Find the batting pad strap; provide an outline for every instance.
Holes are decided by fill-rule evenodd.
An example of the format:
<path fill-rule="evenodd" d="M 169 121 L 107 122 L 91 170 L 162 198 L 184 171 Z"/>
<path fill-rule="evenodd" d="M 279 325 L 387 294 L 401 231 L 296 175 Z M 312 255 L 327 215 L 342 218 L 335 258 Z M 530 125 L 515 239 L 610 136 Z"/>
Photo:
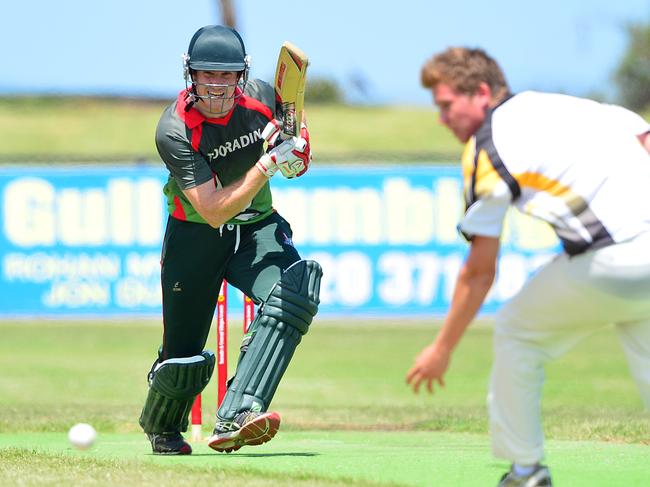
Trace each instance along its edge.
<path fill-rule="evenodd" d="M 245 355 L 241 360 L 218 413 L 218 418 L 222 420 L 230 420 L 238 413 L 246 410 L 266 411 L 287 368 L 296 348 L 307 331 L 318 309 L 320 282 L 322 271 L 319 265 L 313 261 L 299 261 L 286 270 L 274 288 L 258 315 L 259 325 Z"/>
<path fill-rule="evenodd" d="M 301 260 L 295 263 L 284 272 L 280 280 L 276 283 L 262 309 L 262 315 L 290 325 L 301 331 L 303 335 L 307 333 L 310 324 L 318 310 L 319 300 L 320 282 L 322 275 L 322 270 L 318 262 Z"/>
<path fill-rule="evenodd" d="M 215 364 L 215 354 L 209 351 L 205 351 L 200 355 L 184 358 L 167 360 L 157 364 L 150 376 L 150 386 L 147 398 L 140 419 L 140 424 L 146 433 L 182 432 L 187 430 L 188 423 L 188 415 L 191 409 L 194 399 L 207 385 L 213 372 Z"/>

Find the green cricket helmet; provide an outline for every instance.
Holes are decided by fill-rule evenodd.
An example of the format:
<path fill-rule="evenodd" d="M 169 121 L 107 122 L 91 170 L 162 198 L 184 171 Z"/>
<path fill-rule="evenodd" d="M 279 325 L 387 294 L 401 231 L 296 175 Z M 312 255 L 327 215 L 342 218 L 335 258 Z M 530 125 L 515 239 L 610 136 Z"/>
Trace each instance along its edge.
<path fill-rule="evenodd" d="M 238 32 L 231 28 L 219 25 L 209 25 L 201 28 L 194 34 L 189 44 L 187 53 L 183 56 L 184 66 L 184 74 L 186 81 L 190 81 L 192 71 L 233 71 L 242 73 L 242 78 L 247 79 L 250 66 L 250 58 L 246 53 L 244 42 Z"/>
<path fill-rule="evenodd" d="M 192 105 L 200 100 L 206 103 L 211 113 L 220 114 L 226 113 L 230 109 L 232 102 L 242 96 L 248 80 L 248 71 L 250 67 L 250 58 L 246 53 L 244 42 L 236 30 L 222 25 L 208 25 L 202 27 L 193 35 L 186 53 L 183 57 L 183 74 L 190 99 L 185 109 L 189 110 Z M 223 96 L 223 90 L 228 88 L 228 85 L 216 84 L 197 83 L 193 74 L 197 71 L 231 71 L 239 73 L 237 84 L 241 90 L 235 90 L 231 96 Z M 203 86 L 202 92 L 207 94 L 200 95 L 197 86 Z M 221 94 L 214 94 L 217 90 Z"/>

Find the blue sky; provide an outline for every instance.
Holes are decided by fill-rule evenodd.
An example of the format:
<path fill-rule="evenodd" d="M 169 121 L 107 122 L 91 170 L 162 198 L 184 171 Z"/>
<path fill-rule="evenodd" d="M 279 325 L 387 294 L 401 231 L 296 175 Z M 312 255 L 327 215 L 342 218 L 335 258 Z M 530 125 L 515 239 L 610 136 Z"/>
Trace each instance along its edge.
<path fill-rule="evenodd" d="M 423 62 L 435 52 L 451 45 L 483 47 L 500 62 L 514 90 L 537 89 L 583 95 L 598 93 L 612 100 L 616 90 L 610 78 L 625 48 L 625 26 L 631 22 L 650 22 L 650 0 L 546 0 L 541 3 L 511 0 L 457 0 L 453 2 L 406 0 L 398 2 L 360 0 L 292 1 L 235 0 L 238 25 L 253 61 L 252 76 L 271 80 L 280 44 L 289 39 L 311 56 L 310 76 L 332 77 L 347 88 L 352 98 L 389 103 L 430 104 L 429 94 L 419 86 L 419 69 Z M 100 1 L 77 0 L 5 2 L 0 19 L 0 93 L 67 93 L 171 96 L 183 87 L 180 59 L 194 31 L 202 25 L 220 22 L 217 0 L 122 0 Z M 366 96 L 352 88 L 352 80 L 365 80 Z"/>

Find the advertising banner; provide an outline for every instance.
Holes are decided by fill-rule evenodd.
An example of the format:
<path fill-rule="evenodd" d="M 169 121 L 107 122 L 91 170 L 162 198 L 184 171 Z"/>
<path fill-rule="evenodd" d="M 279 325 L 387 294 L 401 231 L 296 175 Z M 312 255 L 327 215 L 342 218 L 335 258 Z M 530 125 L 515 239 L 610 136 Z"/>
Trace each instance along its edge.
<path fill-rule="evenodd" d="M 162 191 L 168 173 L 161 167 L 144 165 L 119 167 L 5 168 L 0 173 L 0 207 L 2 222 L 0 233 L 0 316 L 111 315 L 156 315 L 160 313 L 160 249 L 167 217 Z M 339 165 L 313 168 L 305 176 L 292 180 L 273 178 L 274 206 L 292 224 L 294 243 L 303 257 L 319 260 L 324 270 L 321 293 L 321 313 L 331 315 L 367 314 L 440 315 L 447 309 L 457 274 L 468 247 L 455 228 L 464 209 L 460 168 L 429 165 L 380 167 Z M 552 231 L 545 225 L 514 212 L 508 216 L 497 280 L 483 311 L 490 313 L 504 300 L 515 293 L 534 269 L 557 252 L 558 244 Z M 241 294 L 231 289 L 231 302 L 240 307 Z"/>

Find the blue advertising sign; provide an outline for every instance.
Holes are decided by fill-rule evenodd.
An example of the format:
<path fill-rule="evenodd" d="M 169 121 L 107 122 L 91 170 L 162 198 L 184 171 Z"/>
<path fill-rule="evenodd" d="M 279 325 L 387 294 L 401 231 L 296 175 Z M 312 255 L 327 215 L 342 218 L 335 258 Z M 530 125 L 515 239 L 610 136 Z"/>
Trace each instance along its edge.
<path fill-rule="evenodd" d="M 160 249 L 167 217 L 162 191 L 168 173 L 162 168 L 145 166 L 111 167 L 80 167 L 57 169 L 38 167 L 4 169 L 0 176 L 0 202 L 3 220 L 0 232 L 0 316 L 41 315 L 86 315 L 159 314 L 161 310 L 160 277 Z M 445 313 L 467 246 L 455 230 L 463 211 L 461 171 L 456 167 L 406 166 L 371 169 L 366 166 L 315 167 L 303 177 L 291 181 L 277 176 L 273 181 L 275 207 L 292 224 L 295 244 L 303 257 L 318 260 L 324 269 L 321 293 L 322 314 L 360 314 L 439 315 Z M 559 249 L 551 229 L 513 211 L 507 219 L 498 277 L 483 311 L 489 312 L 517 291 L 530 273 Z M 242 306 L 240 293 L 231 292 L 237 305 Z"/>

